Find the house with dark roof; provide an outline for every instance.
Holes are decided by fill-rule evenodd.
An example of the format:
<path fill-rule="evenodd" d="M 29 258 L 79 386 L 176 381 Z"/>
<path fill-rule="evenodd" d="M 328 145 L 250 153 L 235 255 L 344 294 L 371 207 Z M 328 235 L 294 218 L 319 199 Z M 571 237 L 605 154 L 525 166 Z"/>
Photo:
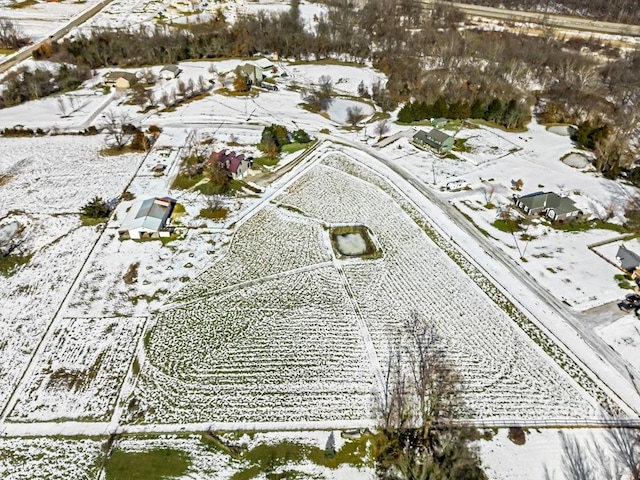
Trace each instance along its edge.
<path fill-rule="evenodd" d="M 223 167 L 227 172 L 229 176 L 235 179 L 243 179 L 253 164 L 253 157 L 247 156 L 246 158 L 244 154 L 237 154 L 233 151 L 227 153 L 226 151 L 222 151 L 218 152 L 213 152 L 208 159 L 209 164 L 217 163 Z"/>
<path fill-rule="evenodd" d="M 138 239 L 143 238 L 155 238 L 168 237 L 172 234 L 174 229 L 168 224 L 176 202 L 175 200 L 169 197 L 163 197 L 161 198 L 150 198 L 133 204 L 127 213 L 118 230 L 119 236 L 122 238 Z"/>
<path fill-rule="evenodd" d="M 176 65 L 166 65 L 161 69 L 159 73 L 160 77 L 166 80 L 171 80 L 177 77 L 181 71 L 180 67 Z"/>
<path fill-rule="evenodd" d="M 428 132 L 419 129 L 413 136 L 412 142 L 421 147 L 429 147 L 440 153 L 445 153 L 449 151 L 453 148 L 455 142 L 455 138 L 435 128 Z"/>
<path fill-rule="evenodd" d="M 114 71 L 107 73 L 104 77 L 103 85 L 110 87 L 114 87 L 119 90 L 125 90 L 130 88 L 138 82 L 138 78 L 134 73 L 121 71 Z"/>
<path fill-rule="evenodd" d="M 572 200 L 567 197 L 560 196 L 553 192 L 537 192 L 521 196 L 513 195 L 515 205 L 527 215 L 543 215 L 553 221 L 560 220 L 567 220 L 575 218 L 582 213 Z"/>
<path fill-rule="evenodd" d="M 621 269 L 631 274 L 633 274 L 640 266 L 640 255 L 639 255 L 632 251 L 627 249 L 622 243 L 617 251 L 616 258 Z"/>

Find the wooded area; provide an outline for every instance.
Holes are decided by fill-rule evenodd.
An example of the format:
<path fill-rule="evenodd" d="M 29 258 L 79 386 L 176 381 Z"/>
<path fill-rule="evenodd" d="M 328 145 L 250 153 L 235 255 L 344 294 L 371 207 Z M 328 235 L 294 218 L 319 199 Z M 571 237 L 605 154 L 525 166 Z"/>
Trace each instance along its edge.
<path fill-rule="evenodd" d="M 314 17 L 315 30 L 306 29 L 300 14 L 298 2 L 294 0 L 289 10 L 279 13 L 259 13 L 240 17 L 231 25 L 221 12 L 205 23 L 174 26 L 165 25 L 126 31 L 96 30 L 91 37 L 80 36 L 41 48 L 34 56 L 94 69 L 111 66 L 132 67 L 173 63 L 190 59 L 243 57 L 261 54 L 276 55 L 280 58 L 315 61 L 329 58 L 362 63 L 369 61 L 388 76 L 387 84 L 378 83 L 361 93 L 369 96 L 386 112 L 407 101 L 432 106 L 441 97 L 447 105 L 446 117 L 453 106 L 459 117 L 475 104 L 483 103 L 483 117 L 509 127 L 521 126 L 532 110 L 543 122 L 581 124 L 588 121 L 591 127 L 607 133 L 591 146 L 598 155 L 597 167 L 604 173 L 612 177 L 631 167 L 637 146 L 631 139 L 637 138 L 638 100 L 640 96 L 640 84 L 634 76 L 640 67 L 640 52 L 622 52 L 616 47 L 588 41 L 556 39 L 553 35 L 535 36 L 505 32 L 480 31 L 464 25 L 464 14 L 443 3 L 426 11 L 418 0 L 371 0 L 359 8 L 344 0 L 335 0 L 325 14 Z M 495 99 L 503 111 L 493 114 L 486 110 Z M 420 119 L 415 116 L 404 121 Z"/>

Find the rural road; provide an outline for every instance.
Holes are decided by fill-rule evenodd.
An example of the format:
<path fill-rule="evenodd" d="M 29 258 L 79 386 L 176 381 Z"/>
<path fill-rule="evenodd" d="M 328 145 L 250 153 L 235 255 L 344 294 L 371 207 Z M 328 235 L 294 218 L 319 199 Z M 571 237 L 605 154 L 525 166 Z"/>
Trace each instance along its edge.
<path fill-rule="evenodd" d="M 574 30 L 604 34 L 609 34 L 629 36 L 640 36 L 640 25 L 634 25 L 601 21 L 585 18 L 552 13 L 532 12 L 482 6 L 451 2 L 450 5 L 460 10 L 468 16 L 473 17 L 479 17 L 510 21 L 535 23 L 547 26 L 569 30 Z M 435 2 L 432 0 L 427 0 L 422 3 L 427 6 L 433 6 Z"/>
<path fill-rule="evenodd" d="M 321 138 L 326 138 L 335 142 L 362 150 L 389 168 L 405 180 L 427 199 L 445 213 L 453 223 L 470 237 L 495 261 L 505 268 L 529 290 L 542 300 L 544 307 L 568 324 L 602 361 L 609 365 L 633 386 L 630 375 L 640 380 L 640 373 L 607 345 L 580 316 L 571 310 L 542 286 L 532 277 L 517 265 L 513 259 L 493 244 L 453 206 L 445 199 L 438 195 L 428 186 L 395 162 L 387 159 L 376 150 L 357 141 L 350 141 L 341 137 L 317 135 Z M 640 399 L 638 394 L 625 395 L 607 375 L 606 371 L 597 369 L 589 359 L 584 357 L 583 352 L 577 351 L 565 344 L 553 333 L 554 341 L 559 342 L 581 362 L 610 389 L 631 407 L 639 414 Z M 540 318 L 536 315 L 537 321 L 554 333 L 553 325 L 548 325 L 549 318 Z M 529 307 L 517 300 L 531 316 L 533 308 Z M 491 275 L 492 281 L 497 282 L 496 278 Z M 466 253 L 471 256 L 471 252 Z"/>
<path fill-rule="evenodd" d="M 18 63 L 27 59 L 43 44 L 47 42 L 56 41 L 62 38 L 74 28 L 82 24 L 92 17 L 114 0 L 103 0 L 94 5 L 71 19 L 68 23 L 57 30 L 48 37 L 38 42 L 32 44 L 5 58 L 0 61 L 0 75 Z"/>

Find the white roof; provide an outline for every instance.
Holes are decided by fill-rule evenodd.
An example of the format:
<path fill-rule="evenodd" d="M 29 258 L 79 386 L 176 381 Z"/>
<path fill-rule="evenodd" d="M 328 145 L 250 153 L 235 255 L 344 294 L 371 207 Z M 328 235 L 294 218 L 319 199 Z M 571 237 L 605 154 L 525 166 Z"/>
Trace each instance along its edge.
<path fill-rule="evenodd" d="M 271 61 L 265 58 L 263 58 L 250 62 L 257 66 L 263 69 L 268 69 L 273 67 L 274 65 Z"/>
<path fill-rule="evenodd" d="M 135 204 L 131 207 L 121 225 L 120 230 L 126 231 L 139 230 L 158 231 L 164 227 L 167 219 L 171 213 L 173 200 L 169 198 L 150 198 Z"/>

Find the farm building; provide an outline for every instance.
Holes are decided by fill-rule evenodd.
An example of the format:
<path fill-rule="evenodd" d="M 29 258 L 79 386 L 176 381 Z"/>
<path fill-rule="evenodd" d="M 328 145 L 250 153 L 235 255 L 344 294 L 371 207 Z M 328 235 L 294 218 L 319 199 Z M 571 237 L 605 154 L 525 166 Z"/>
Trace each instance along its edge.
<path fill-rule="evenodd" d="M 104 85 L 110 87 L 114 87 L 119 90 L 125 90 L 130 88 L 138 82 L 138 77 L 133 73 L 129 72 L 117 71 L 106 73 L 104 80 Z"/>
<path fill-rule="evenodd" d="M 172 227 L 167 226 L 176 202 L 174 199 L 167 197 L 161 198 L 150 198 L 134 204 L 129 210 L 118 231 L 120 237 L 126 237 L 134 239 L 169 237 L 173 231 Z"/>
<path fill-rule="evenodd" d="M 177 77 L 181 71 L 181 69 L 176 65 L 166 65 L 166 66 L 162 68 L 159 74 L 161 78 L 165 79 L 166 80 L 171 80 Z"/>
<path fill-rule="evenodd" d="M 435 128 L 433 128 L 429 133 L 422 130 L 417 131 L 413 136 L 413 142 L 422 147 L 429 147 L 435 150 L 439 153 L 444 153 L 450 151 L 453 147 L 455 142 L 455 138 Z"/>
<path fill-rule="evenodd" d="M 567 197 L 562 197 L 553 192 L 537 192 L 521 196 L 514 195 L 514 204 L 527 215 L 535 215 L 539 214 L 544 215 L 552 221 L 572 219 L 578 216 L 581 212 L 572 200 Z"/>

